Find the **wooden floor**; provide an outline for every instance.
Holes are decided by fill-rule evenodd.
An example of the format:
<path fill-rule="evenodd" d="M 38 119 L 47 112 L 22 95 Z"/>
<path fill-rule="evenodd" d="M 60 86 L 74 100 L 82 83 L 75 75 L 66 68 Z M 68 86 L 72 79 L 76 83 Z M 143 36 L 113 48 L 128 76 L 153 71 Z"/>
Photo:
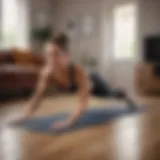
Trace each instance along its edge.
<path fill-rule="evenodd" d="M 41 134 L 8 127 L 4 124 L 4 122 L 15 117 L 18 113 L 19 114 L 26 104 L 25 101 L 12 102 L 5 104 L 1 104 L 0 111 L 0 160 L 160 160 L 160 98 L 148 98 L 150 97 L 142 98 L 139 97 L 135 100 L 140 104 L 148 104 L 146 112 L 142 114 L 123 117 L 111 122 L 101 125 L 84 129 L 79 131 L 59 136 L 52 136 L 48 134 Z M 41 108 L 36 112 L 35 116 L 38 116 L 50 114 L 56 112 L 66 111 L 74 109 L 76 104 L 76 97 L 71 95 L 67 96 L 62 96 L 50 97 L 46 98 L 43 103 Z M 93 98 L 90 102 L 90 106 L 94 106 L 97 104 L 105 104 L 109 106 L 119 103 L 124 103 L 119 101 L 111 100 L 101 100 Z"/>

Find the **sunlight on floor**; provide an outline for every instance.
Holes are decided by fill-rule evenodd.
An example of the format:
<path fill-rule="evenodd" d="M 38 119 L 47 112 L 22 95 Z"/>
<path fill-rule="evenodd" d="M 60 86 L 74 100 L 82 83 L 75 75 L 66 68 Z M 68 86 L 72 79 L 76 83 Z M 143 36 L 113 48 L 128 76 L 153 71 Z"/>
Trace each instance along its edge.
<path fill-rule="evenodd" d="M 139 158 L 139 138 L 139 130 L 140 126 L 139 125 L 139 121 L 138 117 L 127 117 L 123 119 L 119 121 L 118 120 L 114 127 L 115 132 L 114 136 L 115 146 L 116 150 L 115 151 L 117 156 L 116 158 L 120 160 L 128 159 L 129 160 L 138 160 Z M 116 131 L 117 129 L 117 133 Z"/>
<path fill-rule="evenodd" d="M 21 155 L 20 152 L 21 154 L 20 139 L 20 135 L 22 135 L 18 132 L 10 128 L 3 128 L 2 132 L 1 132 L 2 148 L 2 154 L 4 158 L 4 160 L 19 160 Z"/>

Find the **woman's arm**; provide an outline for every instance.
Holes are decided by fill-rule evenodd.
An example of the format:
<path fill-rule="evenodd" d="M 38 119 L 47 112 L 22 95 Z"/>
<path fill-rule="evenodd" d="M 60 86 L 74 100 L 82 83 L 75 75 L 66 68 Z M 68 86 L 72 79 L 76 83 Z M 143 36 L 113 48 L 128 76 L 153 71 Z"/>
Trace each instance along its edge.
<path fill-rule="evenodd" d="M 24 113 L 19 115 L 16 119 L 12 120 L 11 124 L 12 123 L 17 123 L 23 120 L 24 120 L 30 116 L 39 106 L 42 99 L 42 96 L 47 86 L 47 81 L 49 77 L 49 70 L 46 68 L 41 71 L 39 79 L 34 93 L 29 103 L 25 109 Z"/>
<path fill-rule="evenodd" d="M 16 118 L 18 119 L 13 121 L 15 122 L 18 122 L 25 119 L 31 115 L 40 105 L 40 103 L 43 97 L 43 94 L 48 84 L 48 80 L 51 73 L 53 69 L 53 55 L 52 57 L 54 50 L 52 46 L 53 45 L 47 45 L 47 49 L 45 55 L 45 64 L 43 68 L 40 72 L 38 79 L 38 81 L 36 85 L 35 91 L 34 91 L 33 95 L 30 100 L 29 103 L 25 109 L 24 113 L 20 115 L 21 116 Z"/>
<path fill-rule="evenodd" d="M 27 108 L 27 114 L 31 114 L 32 113 L 38 108 L 43 97 L 43 94 L 48 84 L 49 77 L 53 69 L 53 55 L 55 51 L 55 47 L 51 44 L 53 43 L 47 43 L 46 45 L 44 59 L 45 57 L 45 65 L 41 72 L 40 73 L 39 79 L 37 84 L 36 87 L 35 91 L 31 99 Z"/>
<path fill-rule="evenodd" d="M 46 45 L 44 59 L 45 57 L 45 65 L 41 72 L 40 73 L 38 83 L 37 83 L 35 91 L 31 99 L 27 108 L 27 114 L 31 114 L 32 113 L 38 108 L 43 97 L 43 94 L 45 90 L 47 87 L 49 78 L 51 73 L 53 69 L 53 55 L 55 51 L 55 47 L 51 44 L 53 43 L 47 43 Z"/>
<path fill-rule="evenodd" d="M 28 105 L 26 113 L 28 115 L 32 114 L 40 105 L 40 103 L 43 97 L 43 94 L 48 84 L 48 79 L 50 75 L 50 68 L 48 67 L 46 67 L 41 71 L 38 82 L 36 86 L 35 92 L 34 92 L 32 97 Z"/>
<path fill-rule="evenodd" d="M 88 104 L 90 96 L 90 89 L 91 89 L 88 76 L 86 72 L 81 68 L 78 65 L 77 70 L 77 74 L 76 79 L 78 86 L 78 105 L 77 109 L 73 113 L 69 119 L 69 123 L 73 124 L 74 123 L 78 120 L 85 111 L 88 106 Z"/>
<path fill-rule="evenodd" d="M 85 111 L 88 106 L 89 96 L 90 98 L 90 92 L 91 86 L 89 82 L 88 76 L 84 70 L 78 66 L 76 69 L 76 81 L 78 85 L 78 106 L 75 111 L 71 114 L 68 120 L 62 122 L 58 122 L 58 123 L 52 125 L 53 128 L 57 128 L 58 129 L 70 126 L 77 122 L 82 115 Z"/>

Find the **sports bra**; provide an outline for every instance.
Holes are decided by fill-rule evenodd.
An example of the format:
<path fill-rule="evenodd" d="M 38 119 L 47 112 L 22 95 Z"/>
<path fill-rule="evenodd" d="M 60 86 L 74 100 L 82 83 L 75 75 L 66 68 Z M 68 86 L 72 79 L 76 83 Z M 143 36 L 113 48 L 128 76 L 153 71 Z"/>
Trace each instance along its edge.
<path fill-rule="evenodd" d="M 62 87 L 62 85 L 57 81 L 55 79 L 53 80 L 56 85 L 56 86 L 60 91 L 67 92 L 75 92 L 76 91 L 78 87 L 77 88 L 77 83 L 75 81 L 75 65 L 72 63 L 70 63 L 68 68 L 68 72 L 69 76 L 68 75 L 69 79 L 69 86 L 67 87 Z"/>
<path fill-rule="evenodd" d="M 73 63 L 72 62 L 69 66 L 69 72 L 70 82 L 69 91 L 71 92 L 75 92 L 77 89 L 77 83 L 75 81 L 75 67 Z"/>

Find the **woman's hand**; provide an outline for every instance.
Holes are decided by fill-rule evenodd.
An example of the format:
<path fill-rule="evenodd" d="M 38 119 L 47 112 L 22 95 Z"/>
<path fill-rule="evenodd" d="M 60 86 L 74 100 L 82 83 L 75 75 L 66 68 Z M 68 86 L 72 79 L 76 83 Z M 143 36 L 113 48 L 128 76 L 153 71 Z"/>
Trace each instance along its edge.
<path fill-rule="evenodd" d="M 29 116 L 28 114 L 23 114 L 13 119 L 8 123 L 11 124 L 16 124 L 21 122 L 22 121 L 26 120 Z"/>
<path fill-rule="evenodd" d="M 66 120 L 68 121 L 63 121 L 55 123 L 54 122 L 51 126 L 52 129 L 54 129 L 58 130 L 68 128 L 72 126 L 74 124 L 70 122 L 72 121 L 70 121 Z"/>
<path fill-rule="evenodd" d="M 19 122 L 23 121 L 27 119 L 31 116 L 32 112 L 30 109 L 30 106 L 27 106 L 26 110 L 22 113 L 21 112 L 18 116 L 13 119 L 12 119 L 10 123 L 12 124 L 21 123 Z"/>

